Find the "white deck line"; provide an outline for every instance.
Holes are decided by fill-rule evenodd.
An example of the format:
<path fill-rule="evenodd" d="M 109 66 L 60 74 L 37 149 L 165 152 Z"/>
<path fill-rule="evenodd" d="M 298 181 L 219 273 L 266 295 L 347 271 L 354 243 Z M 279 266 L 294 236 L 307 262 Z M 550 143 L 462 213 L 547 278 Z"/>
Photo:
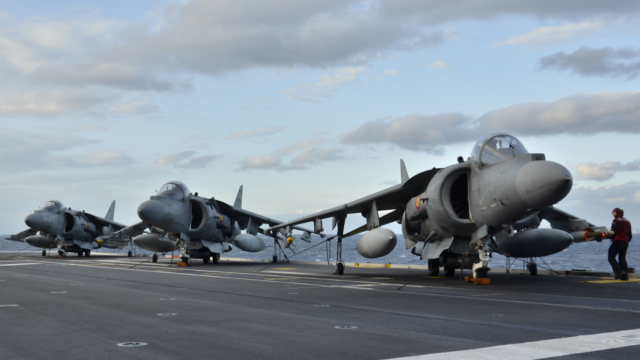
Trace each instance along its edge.
<path fill-rule="evenodd" d="M 505 345 L 475 349 L 398 358 L 391 360 L 438 360 L 442 359 L 471 360 L 493 360 L 510 359 L 533 360 L 593 352 L 640 345 L 640 329 L 622 331 L 562 338 L 515 344 Z M 638 338 L 630 338 L 624 336 L 634 336 Z"/>

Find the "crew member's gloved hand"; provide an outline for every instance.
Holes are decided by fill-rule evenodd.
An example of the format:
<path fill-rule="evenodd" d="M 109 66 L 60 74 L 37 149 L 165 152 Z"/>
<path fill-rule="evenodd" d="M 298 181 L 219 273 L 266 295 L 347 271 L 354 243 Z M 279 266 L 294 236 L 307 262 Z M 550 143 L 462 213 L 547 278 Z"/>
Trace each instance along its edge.
<path fill-rule="evenodd" d="M 609 230 L 608 233 L 609 236 L 611 236 L 615 235 L 615 232 L 611 230 Z"/>

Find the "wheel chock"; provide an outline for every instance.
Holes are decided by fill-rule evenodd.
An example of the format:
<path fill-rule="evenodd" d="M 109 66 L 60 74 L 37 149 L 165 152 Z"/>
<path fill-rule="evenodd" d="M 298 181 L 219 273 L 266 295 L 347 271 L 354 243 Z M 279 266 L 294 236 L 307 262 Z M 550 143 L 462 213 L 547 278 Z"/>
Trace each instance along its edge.
<path fill-rule="evenodd" d="M 185 262 L 179 262 L 178 261 L 177 266 L 187 266 L 187 263 Z"/>
<path fill-rule="evenodd" d="M 57 255 L 56 258 L 63 258 L 63 255 Z"/>
<path fill-rule="evenodd" d="M 463 278 L 466 280 L 464 281 L 469 282 L 474 282 L 475 279 L 471 276 L 467 276 Z"/>
<path fill-rule="evenodd" d="M 490 279 L 488 278 L 477 278 L 472 282 L 477 285 L 490 285 Z"/>

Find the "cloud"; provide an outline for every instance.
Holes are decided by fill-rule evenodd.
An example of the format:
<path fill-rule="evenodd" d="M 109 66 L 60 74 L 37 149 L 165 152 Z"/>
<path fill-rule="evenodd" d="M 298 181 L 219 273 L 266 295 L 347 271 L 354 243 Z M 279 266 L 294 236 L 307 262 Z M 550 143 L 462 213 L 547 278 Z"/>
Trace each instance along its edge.
<path fill-rule="evenodd" d="M 606 181 L 613 177 L 616 172 L 623 171 L 636 171 L 640 170 L 640 160 L 635 160 L 635 161 L 625 164 L 615 161 L 607 161 L 603 163 L 596 163 L 592 162 L 580 163 L 577 167 L 578 179 L 585 180 Z"/>
<path fill-rule="evenodd" d="M 394 17 L 403 19 L 413 18 L 431 25 L 471 19 L 484 20 L 492 20 L 502 16 L 514 15 L 519 16 L 531 16 L 540 19 L 550 19 L 577 20 L 594 17 L 611 17 L 630 16 L 640 12 L 640 4 L 633 0 L 624 0 L 608 3 L 597 0 L 566 0 L 561 2 L 550 0 L 529 1 L 525 0 L 461 0 L 457 1 L 439 0 L 426 1 L 422 0 L 381 0 L 380 15 L 387 17 Z"/>
<path fill-rule="evenodd" d="M 611 47 L 604 47 L 599 49 L 586 46 L 582 46 L 572 53 L 559 52 L 541 58 L 538 63 L 538 67 L 543 70 L 552 69 L 568 71 L 583 76 L 597 76 L 626 77 L 631 80 L 636 77 L 640 71 L 640 49 L 636 48 L 627 48 L 615 49 Z"/>
<path fill-rule="evenodd" d="M 46 53 L 44 42 L 25 42 L 25 57 L 35 64 L 28 66 L 29 76 L 35 81 L 71 87 L 83 87 L 89 84 L 128 90 L 183 91 L 192 89 L 192 75 L 217 75 L 260 67 L 273 68 L 289 68 L 301 66 L 323 68 L 347 62 L 362 63 L 377 56 L 379 52 L 391 49 L 398 50 L 436 45 L 443 41 L 447 33 L 440 31 L 428 33 L 421 27 L 380 16 L 377 11 L 362 10 L 359 1 L 318 0 L 312 1 L 277 0 L 261 4 L 248 0 L 196 0 L 187 2 L 174 2 L 155 12 L 148 21 L 138 24 L 104 24 L 95 31 L 95 36 L 82 41 L 91 45 L 72 47 L 71 56 L 61 50 L 49 53 L 45 61 L 29 55 L 35 53 Z M 92 24 L 79 24 L 64 33 L 69 42 L 80 42 L 72 36 Z M 54 24 L 42 23 L 45 28 L 53 28 Z M 32 22 L 19 25 L 28 28 Z"/>
<path fill-rule="evenodd" d="M 121 151 L 112 150 L 110 151 L 101 151 L 83 155 L 80 155 L 75 159 L 79 166 L 119 166 L 124 165 L 131 164 L 135 162 L 133 158 L 127 155 Z"/>
<path fill-rule="evenodd" d="M 38 132 L 29 132 L 7 128 L 0 128 L 0 131 L 3 135 L 3 140 L 0 144 L 0 166 L 8 173 L 30 172 L 35 170 L 98 167 L 124 166 L 135 163 L 134 159 L 121 151 L 113 150 L 107 150 L 96 152 L 84 152 L 78 149 L 83 146 L 97 144 L 99 141 L 84 137 L 55 132 L 44 133 Z M 74 149 L 73 154 L 67 154 L 70 149 Z"/>
<path fill-rule="evenodd" d="M 541 45 L 555 42 L 559 42 L 575 38 L 587 36 L 604 27 L 604 23 L 600 21 L 587 21 L 580 23 L 572 23 L 554 26 L 548 26 L 535 29 L 531 32 L 511 37 L 505 41 L 497 43 L 493 46 L 519 45 L 523 44 L 534 45 Z"/>
<path fill-rule="evenodd" d="M 610 226 L 612 219 L 611 212 L 616 206 L 624 209 L 628 217 L 632 217 L 636 214 L 640 213 L 640 183 L 636 181 L 631 181 L 623 184 L 598 186 L 589 186 L 575 187 L 567 197 L 557 206 L 563 210 L 586 219 L 590 222 L 600 226 Z M 637 223 L 634 228 L 637 228 Z"/>
<path fill-rule="evenodd" d="M 383 75 L 390 76 L 394 76 L 398 75 L 398 71 L 391 69 L 390 70 L 386 70 L 382 72 Z"/>
<path fill-rule="evenodd" d="M 313 84 L 307 83 L 288 89 L 282 92 L 291 100 L 295 100 L 305 102 L 316 102 L 322 99 L 331 98 L 337 87 L 357 81 L 356 76 L 368 69 L 364 66 L 358 66 L 356 67 L 346 67 L 339 69 L 332 75 L 325 74 L 320 76 L 319 77 L 320 82 Z"/>
<path fill-rule="evenodd" d="M 451 113 L 432 115 L 425 115 L 414 113 L 391 120 L 387 119 L 374 120 L 365 123 L 358 128 L 343 135 L 341 139 L 343 143 L 356 145 L 376 143 L 386 143 L 395 145 L 409 150 L 429 152 L 442 155 L 445 146 L 453 142 L 464 142 L 476 137 L 475 132 L 471 127 L 471 119 L 459 113 Z"/>
<path fill-rule="evenodd" d="M 342 135 L 341 143 L 358 145 L 387 143 L 410 150 L 442 154 L 446 145 L 476 140 L 489 133 L 504 132 L 514 135 L 539 136 L 563 134 L 591 134 L 608 132 L 629 133 L 640 133 L 640 92 L 620 92 L 589 95 L 576 95 L 563 98 L 547 103 L 534 103 L 518 104 L 486 113 L 476 119 L 459 113 L 450 113 L 431 115 L 414 113 L 392 119 L 386 118 L 366 122 L 356 129 Z"/>
<path fill-rule="evenodd" d="M 162 156 L 154 163 L 163 166 L 171 166 L 179 168 L 204 168 L 214 161 L 223 157 L 223 154 L 213 155 L 193 156 L 197 153 L 194 151 L 183 151 L 175 154 L 169 153 Z"/>
<path fill-rule="evenodd" d="M 442 61 L 435 61 L 428 65 L 428 66 L 432 68 L 442 69 L 451 67 L 450 66 L 450 65 Z"/>
<path fill-rule="evenodd" d="M 292 144 L 278 149 L 271 154 L 244 158 L 240 165 L 238 171 L 259 170 L 266 170 L 283 171 L 307 169 L 312 165 L 316 165 L 323 162 L 340 160 L 344 158 L 341 154 L 341 150 L 335 147 L 323 148 L 325 141 L 321 139 L 311 139 Z"/>
<path fill-rule="evenodd" d="M 286 128 L 280 127 L 264 127 L 262 128 L 257 128 L 247 129 L 235 132 L 233 132 L 229 135 L 229 139 L 241 139 L 241 140 L 253 137 L 258 137 L 272 135 L 285 129 Z"/>
<path fill-rule="evenodd" d="M 580 94 L 567 97 L 548 103 L 540 103 L 536 102 L 514 105 L 484 114 L 479 119 L 480 127 L 489 131 L 504 131 L 514 133 L 530 135 L 553 135 L 562 133 L 571 134 L 592 134 L 606 132 L 640 133 L 640 92 L 636 91 L 629 92 L 616 92 L 587 95 Z"/>

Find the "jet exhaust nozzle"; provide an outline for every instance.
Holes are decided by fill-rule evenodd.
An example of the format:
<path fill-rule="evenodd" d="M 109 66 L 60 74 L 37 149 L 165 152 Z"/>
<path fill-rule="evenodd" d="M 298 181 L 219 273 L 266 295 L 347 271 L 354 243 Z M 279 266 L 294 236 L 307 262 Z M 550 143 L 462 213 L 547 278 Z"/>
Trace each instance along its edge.
<path fill-rule="evenodd" d="M 162 235 L 156 234 L 144 234 L 138 236 L 133 239 L 133 243 L 140 248 L 148 251 L 159 252 L 170 252 L 175 250 L 177 246 L 177 241 L 173 241 Z"/>
<path fill-rule="evenodd" d="M 242 250 L 249 252 L 260 252 L 266 248 L 264 241 L 258 237 L 254 235 L 248 234 L 239 234 L 234 239 L 234 244 Z"/>
<path fill-rule="evenodd" d="M 574 239 L 572 235 L 566 232 L 556 229 L 540 228 L 517 232 L 511 236 L 497 242 L 498 248 L 498 252 L 514 257 L 520 258 L 533 257 L 541 257 L 551 255 L 559 252 L 567 248 L 572 244 Z"/>
<path fill-rule="evenodd" d="M 358 253 L 365 258 L 376 258 L 384 256 L 390 253 L 395 247 L 397 243 L 397 235 L 390 230 L 385 228 L 378 228 L 370 231 L 362 236 L 358 241 L 356 248 Z"/>

